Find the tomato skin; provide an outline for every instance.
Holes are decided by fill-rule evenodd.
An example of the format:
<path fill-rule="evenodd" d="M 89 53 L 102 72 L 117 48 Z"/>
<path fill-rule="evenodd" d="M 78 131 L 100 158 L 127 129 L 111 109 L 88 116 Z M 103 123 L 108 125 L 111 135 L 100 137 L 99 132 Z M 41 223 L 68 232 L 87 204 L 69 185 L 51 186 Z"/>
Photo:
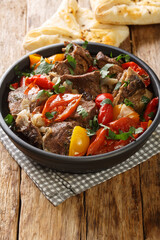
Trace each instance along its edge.
<path fill-rule="evenodd" d="M 14 83 L 10 85 L 15 89 L 16 89 L 20 86 L 19 85 L 18 83 Z"/>
<path fill-rule="evenodd" d="M 92 143 L 90 144 L 87 152 L 87 156 L 90 155 L 94 155 L 104 143 L 105 139 L 105 137 L 107 134 L 107 130 L 104 130 L 104 128 L 100 128 L 96 133 L 96 137 Z"/>
<path fill-rule="evenodd" d="M 155 98 L 153 98 L 148 104 L 144 113 L 144 117 L 145 121 L 149 121 L 151 118 L 152 117 L 148 116 L 152 111 L 154 114 L 155 115 L 157 111 L 158 103 L 158 97 Z"/>
<path fill-rule="evenodd" d="M 54 83 L 50 81 L 44 76 L 39 74 L 40 75 L 35 75 L 32 77 L 27 78 L 25 82 L 26 86 L 27 85 L 33 82 L 41 88 L 46 89 L 52 89 L 54 85 Z"/>
<path fill-rule="evenodd" d="M 122 63 L 122 68 L 125 69 L 129 68 L 130 67 L 141 76 L 142 76 L 146 77 L 147 78 L 143 80 L 143 81 L 145 85 L 146 88 L 150 83 L 150 78 L 147 72 L 137 64 L 134 62 L 128 62 L 123 64 Z"/>
<path fill-rule="evenodd" d="M 25 86 L 25 82 L 26 78 L 27 77 L 23 76 L 20 78 L 19 86 L 20 84 L 20 87 L 24 87 Z"/>
<path fill-rule="evenodd" d="M 101 107 L 99 111 L 98 117 L 98 121 L 99 125 L 101 123 L 105 125 L 106 125 L 113 120 L 113 108 L 111 104 L 105 104 L 102 106 Z"/>
<path fill-rule="evenodd" d="M 130 128 L 130 127 L 134 127 L 137 128 L 138 126 L 138 122 L 133 119 L 132 119 L 128 117 L 125 117 L 121 118 L 112 122 L 109 123 L 109 125 L 110 129 L 118 134 L 120 129 L 121 130 L 124 132 L 128 132 Z"/>
<path fill-rule="evenodd" d="M 107 98 L 111 100 L 113 103 L 113 98 L 112 94 L 108 93 L 102 93 L 104 94 L 100 94 L 96 97 L 95 102 L 97 107 L 99 108 L 102 106 L 100 105 L 103 100 Z"/>
<path fill-rule="evenodd" d="M 62 94 L 56 94 L 49 97 L 44 106 L 42 113 L 43 118 L 45 119 L 47 123 L 50 123 L 54 121 L 56 122 L 65 120 L 67 118 L 75 111 L 81 99 L 82 95 L 78 94 L 73 94 L 66 93 Z M 54 112 L 52 111 L 56 111 L 55 117 L 52 119 L 51 120 L 46 118 L 45 114 L 47 113 L 45 112 Z"/>
<path fill-rule="evenodd" d="M 98 70 L 98 68 L 93 66 L 90 66 L 87 71 L 88 72 L 92 72 Z"/>

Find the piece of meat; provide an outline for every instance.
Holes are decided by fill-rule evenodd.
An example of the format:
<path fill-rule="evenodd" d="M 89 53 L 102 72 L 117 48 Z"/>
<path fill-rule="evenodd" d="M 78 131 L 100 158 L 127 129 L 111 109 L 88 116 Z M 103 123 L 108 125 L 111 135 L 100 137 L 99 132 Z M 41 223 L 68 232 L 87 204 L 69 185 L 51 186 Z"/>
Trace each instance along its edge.
<path fill-rule="evenodd" d="M 42 147 L 42 138 L 41 134 L 39 130 L 36 126 L 34 126 L 30 120 L 30 112 L 25 109 L 26 110 L 23 110 L 18 114 L 15 122 L 16 124 L 16 130 L 24 135 L 30 143 L 40 148 Z"/>
<path fill-rule="evenodd" d="M 70 140 L 72 133 L 73 128 L 79 124 L 75 121 L 62 121 L 64 122 L 59 122 L 52 125 L 54 126 L 49 127 L 47 132 L 46 133 L 43 137 L 42 142 L 43 140 L 43 149 L 50 152 L 63 155 L 68 155 L 69 151 Z"/>
<path fill-rule="evenodd" d="M 16 89 L 17 90 L 11 91 L 9 93 L 8 98 L 9 108 L 11 115 L 15 118 L 20 111 L 22 110 L 21 105 L 21 104 L 23 100 L 24 99 L 28 97 L 24 94 L 24 92 L 26 88 L 27 87 L 20 87 Z"/>
<path fill-rule="evenodd" d="M 138 75 L 135 71 L 130 68 L 126 69 L 128 70 L 125 70 L 120 80 L 121 84 L 121 88 L 120 86 L 119 90 L 113 91 L 114 102 L 112 103 L 115 105 L 119 104 L 124 102 L 125 98 L 129 99 L 130 101 L 134 103 L 134 109 L 138 112 L 140 112 L 142 109 L 144 105 L 144 103 L 140 104 L 142 96 L 146 94 L 145 85 L 144 85 L 142 77 Z M 149 91 L 147 92 L 148 96 L 152 96 L 151 95 Z"/>
<path fill-rule="evenodd" d="M 97 114 L 97 110 L 95 102 L 93 100 L 89 101 L 86 101 L 82 98 L 79 104 L 79 106 L 81 106 L 85 111 L 88 115 L 87 116 L 83 118 L 83 116 L 76 111 L 68 118 L 68 120 L 70 119 L 74 120 L 79 123 L 79 126 L 83 126 L 85 127 L 89 125 L 89 120 L 93 119 L 93 117 Z"/>
<path fill-rule="evenodd" d="M 65 80 L 69 80 L 73 83 L 72 87 L 73 89 L 77 89 L 79 93 L 82 93 L 85 100 L 90 100 L 95 99 L 95 98 L 99 93 L 100 95 L 100 72 L 98 71 L 93 71 L 95 72 L 88 73 L 81 75 L 68 75 L 68 74 L 61 76 L 61 81 L 64 82 Z"/>
<path fill-rule="evenodd" d="M 101 52 L 98 52 L 97 56 L 96 54 L 97 66 L 100 68 L 102 68 L 105 64 L 110 63 L 111 64 L 115 64 L 121 66 L 121 62 L 120 64 L 115 58 L 111 58 L 105 55 Z"/>
<path fill-rule="evenodd" d="M 10 91 L 8 96 L 8 100 L 10 112 L 13 116 L 15 119 L 17 115 L 17 114 L 23 110 L 26 109 L 31 111 L 29 112 L 33 112 L 35 108 L 36 108 L 42 104 L 47 100 L 48 96 L 44 94 L 42 94 L 37 100 L 37 94 L 27 94 L 29 95 L 24 94 L 25 89 L 26 91 L 27 86 L 25 87 L 20 87 L 13 91 Z"/>
<path fill-rule="evenodd" d="M 80 75 L 86 73 L 89 67 L 93 65 L 93 60 L 88 50 L 87 50 L 80 46 L 75 43 L 72 43 L 73 46 L 70 51 L 69 54 L 70 55 L 74 58 L 76 62 L 76 66 L 74 70 L 66 58 L 64 61 L 62 61 L 55 63 L 55 65 L 53 69 L 53 71 L 57 72 L 57 74 L 62 75 L 66 74 L 70 74 L 70 68 L 72 69 L 75 75 Z M 66 42 L 65 45 L 66 46 L 70 43 Z"/>

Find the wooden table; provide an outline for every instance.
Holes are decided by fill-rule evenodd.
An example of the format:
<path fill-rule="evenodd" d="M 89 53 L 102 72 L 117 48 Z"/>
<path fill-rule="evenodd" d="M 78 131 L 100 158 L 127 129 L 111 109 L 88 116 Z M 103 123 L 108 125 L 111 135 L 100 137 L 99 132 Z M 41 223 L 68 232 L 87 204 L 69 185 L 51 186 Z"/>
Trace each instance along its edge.
<path fill-rule="evenodd" d="M 2 144 L 0 144 L 0 240 L 8 239 L 13 240 L 17 239 L 38 240 L 86 240 L 119 239 L 132 240 L 151 239 L 156 240 L 160 239 L 160 160 L 157 155 L 142 164 L 91 189 L 77 196 L 71 198 L 62 203 L 58 207 L 54 207 L 43 195 L 26 174 L 18 165 L 7 152 Z M 0 74 L 4 73 L 7 68 L 14 62 L 26 53 L 22 46 L 22 41 L 25 35 L 30 28 L 37 27 L 53 14 L 62 0 L 0 0 L 0 54 L 1 58 L 0 69 Z M 130 36 L 121 47 L 132 52 L 139 57 L 146 61 L 160 78 L 160 25 L 152 25 L 148 26 L 130 26 Z M 81 0 L 79 5 L 89 7 L 89 1 Z"/>

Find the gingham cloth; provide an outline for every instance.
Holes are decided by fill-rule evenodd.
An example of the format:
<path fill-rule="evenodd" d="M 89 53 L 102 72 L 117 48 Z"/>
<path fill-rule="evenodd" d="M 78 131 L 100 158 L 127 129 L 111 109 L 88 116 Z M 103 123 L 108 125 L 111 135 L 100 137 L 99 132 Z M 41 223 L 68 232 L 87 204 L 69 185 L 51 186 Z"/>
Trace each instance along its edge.
<path fill-rule="evenodd" d="M 154 155 L 160 152 L 160 124 L 153 133 L 149 139 L 141 149 L 125 161 L 109 169 L 97 173 L 77 174 L 63 173 L 52 170 L 41 166 L 26 156 L 12 143 L 8 137 L 0 127 L 0 139 L 10 154 L 24 170 L 33 181 L 40 190 L 46 197 L 50 201 L 52 202 L 54 206 L 57 206 L 68 198 L 75 195 L 79 194 L 84 191 L 113 177 L 128 170 L 145 161 Z"/>

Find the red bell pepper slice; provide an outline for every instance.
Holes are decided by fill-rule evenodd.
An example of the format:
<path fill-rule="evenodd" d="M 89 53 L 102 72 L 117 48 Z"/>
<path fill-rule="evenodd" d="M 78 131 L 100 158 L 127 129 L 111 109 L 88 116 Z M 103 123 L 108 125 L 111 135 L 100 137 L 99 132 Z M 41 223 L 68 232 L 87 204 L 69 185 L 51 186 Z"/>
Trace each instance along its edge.
<path fill-rule="evenodd" d="M 144 113 L 144 116 L 143 116 L 145 120 L 146 121 L 147 121 L 153 118 L 155 115 L 157 111 L 158 103 L 158 97 L 154 98 L 148 103 L 148 104 Z"/>
<path fill-rule="evenodd" d="M 126 62 L 128 63 L 123 63 L 122 66 L 123 69 L 126 69 L 130 67 L 141 76 L 143 77 L 144 81 L 143 81 L 145 85 L 146 88 L 150 83 L 150 78 L 147 72 L 137 64 L 134 62 Z"/>
<path fill-rule="evenodd" d="M 35 75 L 26 79 L 25 84 L 27 85 L 33 82 L 41 88 L 46 89 L 52 89 L 55 84 L 53 82 L 49 81 L 47 77 L 44 76 L 39 74 L 40 75 Z"/>

